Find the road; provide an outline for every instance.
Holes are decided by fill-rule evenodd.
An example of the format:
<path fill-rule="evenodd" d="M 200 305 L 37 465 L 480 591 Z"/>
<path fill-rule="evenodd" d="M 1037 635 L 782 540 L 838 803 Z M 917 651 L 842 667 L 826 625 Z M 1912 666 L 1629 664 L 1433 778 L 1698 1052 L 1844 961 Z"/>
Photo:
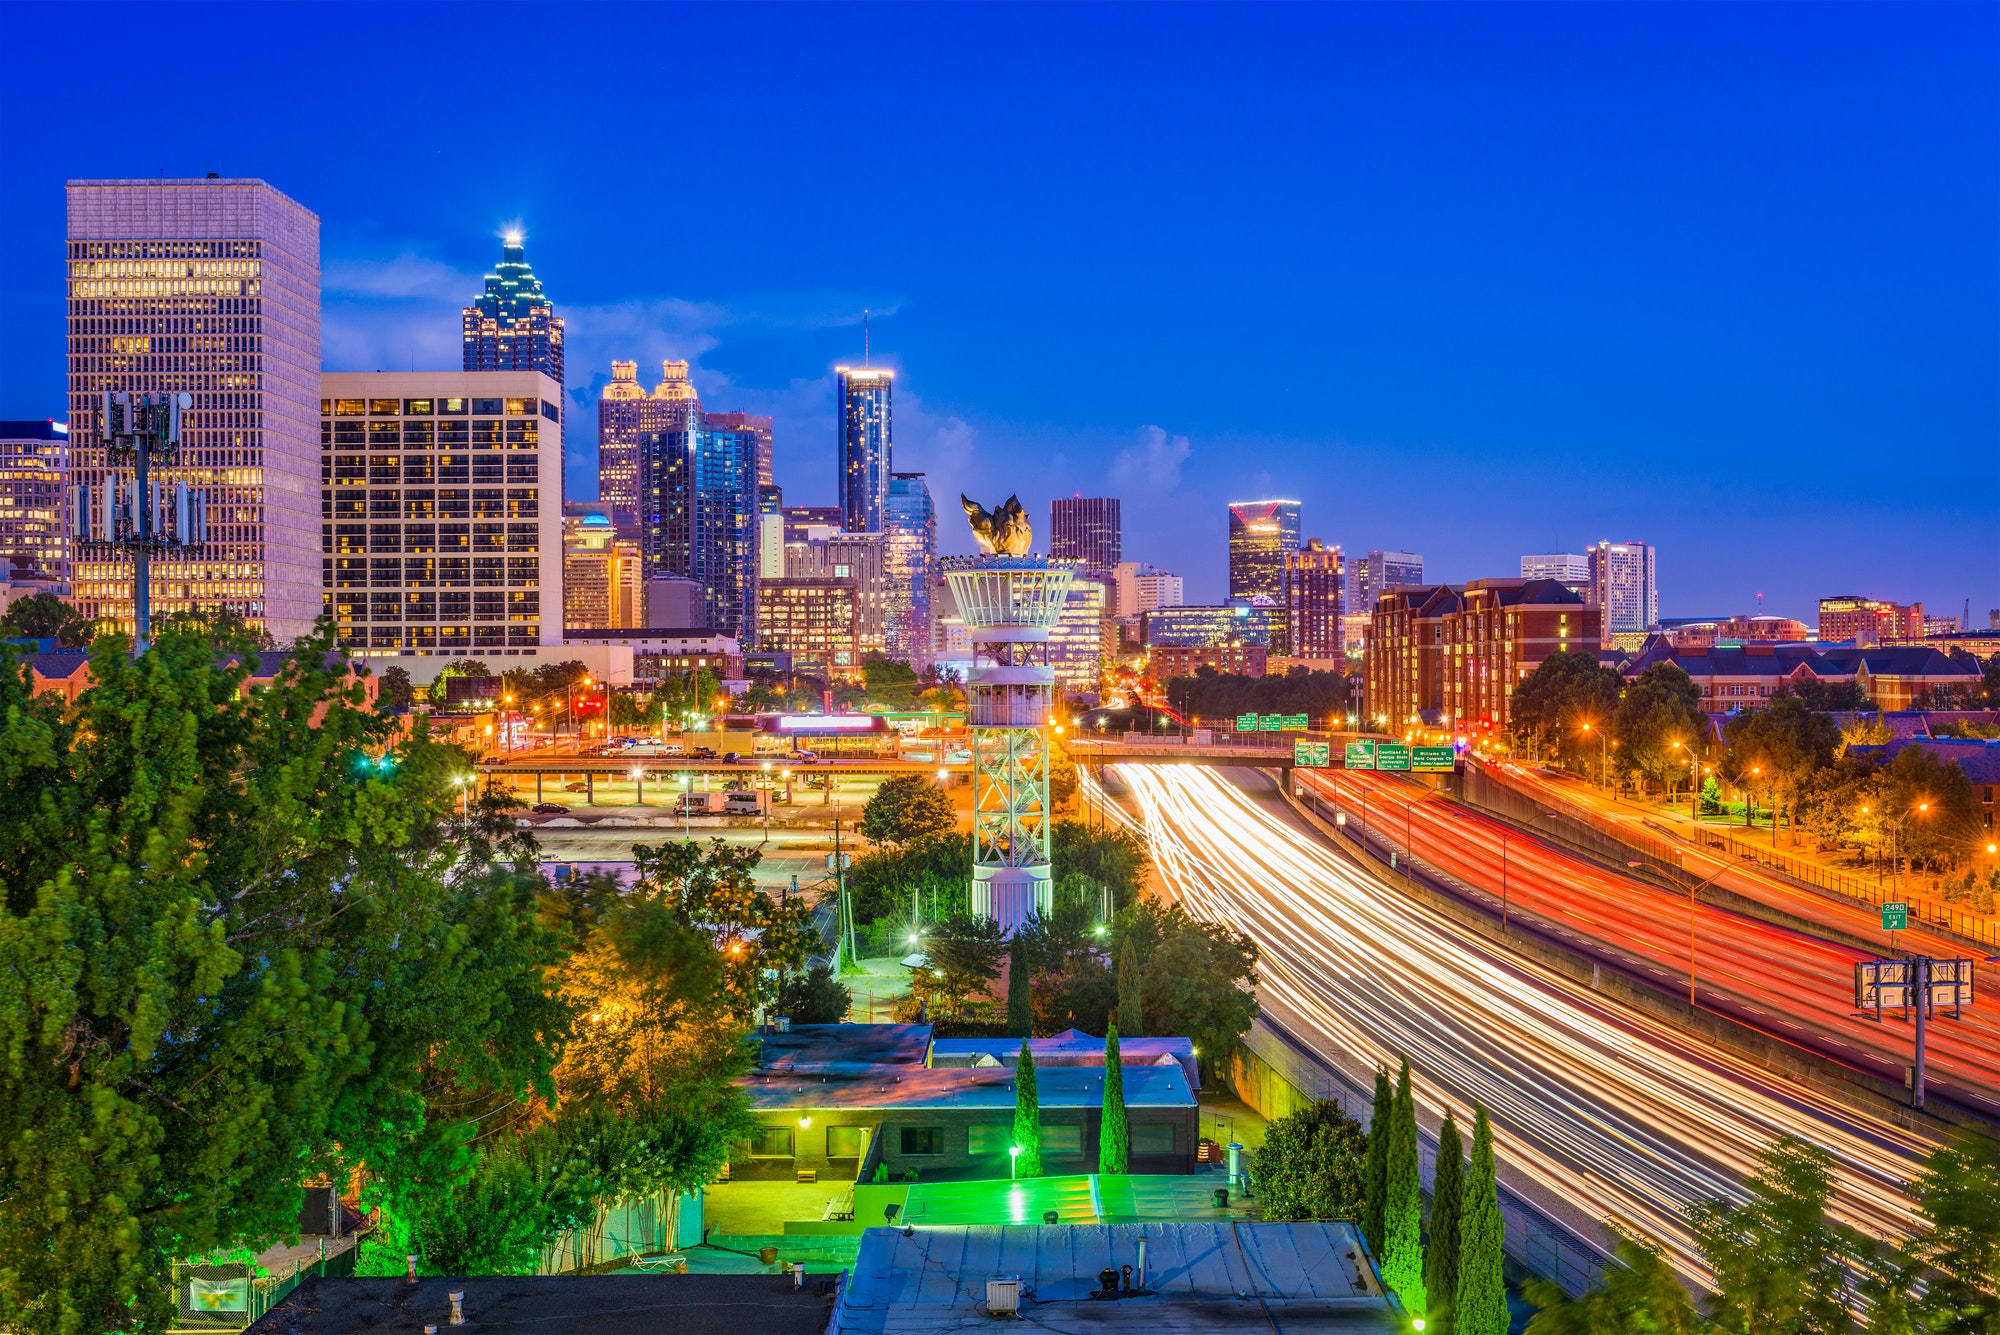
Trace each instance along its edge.
<path fill-rule="evenodd" d="M 1828 1148 L 1837 1161 L 1836 1217 L 1870 1234 L 1907 1235 L 1917 1222 L 1903 1187 L 1930 1146 L 1923 1138 L 1751 1067 L 1663 1023 L 1651 1021 L 1495 946 L 1490 940 L 1411 900 L 1388 903 L 1373 880 L 1268 799 L 1259 802 L 1212 770 L 1126 765 L 1116 775 L 1131 787 L 1157 868 L 1191 912 L 1247 931 L 1262 948 L 1260 996 L 1298 1027 L 1298 1037 L 1328 1054 L 1349 1053 L 1386 1065 L 1407 1054 L 1421 1105 L 1453 1108 L 1466 1120 L 1475 1098 L 1491 1111 L 1501 1160 L 1532 1198 L 1559 1201 L 1572 1218 L 1620 1220 L 1662 1244 L 1677 1270 L 1697 1284 L 1708 1279 L 1683 1225 L 1683 1208 L 1699 1200 L 1733 1194 L 1775 1136 L 1788 1132 Z"/>
<path fill-rule="evenodd" d="M 1511 909 L 1533 914 L 1573 941 L 1600 943 L 1637 966 L 1630 971 L 1670 990 L 1685 992 L 1689 957 L 1688 898 L 1685 893 L 1619 873 L 1517 833 L 1503 840 L 1503 824 L 1391 773 L 1297 770 L 1295 782 L 1334 798 L 1359 818 L 1365 791 L 1369 834 L 1400 847 L 1413 840 L 1416 855 L 1460 881 L 1498 897 L 1503 859 Z M 1880 1023 L 1854 1009 L 1853 965 L 1872 953 L 1698 902 L 1694 922 L 1697 985 L 1700 1004 L 1728 1017 L 1896 1085 L 1913 1058 L 1911 1026 L 1891 1017 Z M 1977 1114 L 2000 1118 L 2000 1003 L 1988 994 L 1954 1017 L 1944 1014 L 1928 1026 L 1929 1092 Z M 1714 869 L 1737 875 L 1738 862 L 1690 852 L 1689 863 L 1697 882 Z"/>

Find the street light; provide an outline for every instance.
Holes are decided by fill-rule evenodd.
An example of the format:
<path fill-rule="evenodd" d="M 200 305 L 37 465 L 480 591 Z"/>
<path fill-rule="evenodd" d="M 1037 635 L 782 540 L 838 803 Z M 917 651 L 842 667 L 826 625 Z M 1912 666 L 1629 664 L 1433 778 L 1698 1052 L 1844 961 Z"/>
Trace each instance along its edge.
<path fill-rule="evenodd" d="M 1635 860 L 1629 860 L 1626 866 L 1639 872 L 1653 874 L 1677 889 L 1685 889 L 1688 894 L 1689 1003 L 1691 1011 L 1696 1008 L 1696 900 L 1701 890 L 1708 888 L 1727 868 L 1726 864 L 1720 867 L 1705 880 L 1689 888 L 1657 867 Z"/>
<path fill-rule="evenodd" d="M 1021 1152 L 1021 1146 L 1009 1146 L 1010 1164 L 1010 1180 L 1017 1179 L 1018 1158 Z"/>

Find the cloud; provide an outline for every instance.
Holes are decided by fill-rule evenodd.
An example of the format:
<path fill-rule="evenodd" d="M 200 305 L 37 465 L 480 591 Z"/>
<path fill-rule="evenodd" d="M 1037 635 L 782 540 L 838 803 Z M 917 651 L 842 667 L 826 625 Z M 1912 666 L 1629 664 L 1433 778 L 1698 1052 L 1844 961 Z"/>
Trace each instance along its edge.
<path fill-rule="evenodd" d="M 346 258 L 330 261 L 322 271 L 322 292 L 331 296 L 370 299 L 440 299 L 460 308 L 483 288 L 483 275 L 468 273 L 413 252 L 405 252 L 386 259 Z"/>
<path fill-rule="evenodd" d="M 1191 447 L 1188 437 L 1180 435 L 1171 436 L 1159 426 L 1148 425 L 1140 432 L 1140 441 L 1118 453 L 1109 473 L 1113 482 L 1127 488 L 1135 487 L 1156 492 L 1170 492 L 1179 486 L 1182 465 L 1190 458 Z"/>

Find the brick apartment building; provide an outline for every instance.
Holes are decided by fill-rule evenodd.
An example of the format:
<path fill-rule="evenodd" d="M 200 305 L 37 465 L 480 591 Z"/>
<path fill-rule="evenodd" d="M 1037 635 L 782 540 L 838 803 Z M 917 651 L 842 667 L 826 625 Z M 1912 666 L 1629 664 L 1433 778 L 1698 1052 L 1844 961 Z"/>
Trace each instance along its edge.
<path fill-rule="evenodd" d="M 1551 653 L 1598 648 L 1602 611 L 1555 579 L 1497 578 L 1464 584 L 1407 587 L 1388 590 L 1378 599 L 1367 647 L 1368 710 L 1372 721 L 1394 730 L 1419 721 L 1442 727 L 1477 726 L 1500 730 L 1507 726 L 1512 689 Z"/>

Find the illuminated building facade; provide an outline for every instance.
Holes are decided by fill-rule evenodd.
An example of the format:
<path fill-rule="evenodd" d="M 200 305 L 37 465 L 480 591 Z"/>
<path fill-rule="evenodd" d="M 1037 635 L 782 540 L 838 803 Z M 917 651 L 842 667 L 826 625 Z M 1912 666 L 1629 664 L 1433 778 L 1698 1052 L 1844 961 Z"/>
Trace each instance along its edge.
<path fill-rule="evenodd" d="M 1451 727 L 1475 729 L 1482 735 L 1503 733 L 1509 724 L 1512 690 L 1551 654 L 1598 646 L 1601 612 L 1557 579 L 1478 579 L 1463 586 L 1458 612 L 1446 616 L 1442 625 L 1444 692 L 1440 704 Z"/>
<path fill-rule="evenodd" d="M 63 577 L 67 552 L 64 489 L 69 468 L 68 434 L 65 424 L 43 421 L 0 421 L 0 579 L 11 568 L 29 568 L 55 578 Z"/>
<path fill-rule="evenodd" d="M 932 660 L 932 587 L 938 577 L 935 507 L 923 473 L 892 473 L 885 506 L 884 523 L 885 606 L 884 610 L 885 652 L 890 658 L 909 661 L 920 673 Z"/>
<path fill-rule="evenodd" d="M 759 577 L 757 542 L 757 441 L 751 432 L 700 428 L 649 435 L 641 443 L 642 554 L 647 577 L 676 576 L 700 582 L 705 594 L 706 626 L 745 643 L 754 643 Z"/>
<path fill-rule="evenodd" d="M 1229 598 L 1244 599 L 1261 596 L 1282 602 L 1284 556 L 1301 545 L 1301 504 L 1291 500 L 1261 500 L 1229 504 Z"/>
<path fill-rule="evenodd" d="M 774 437 L 773 418 L 767 416 L 738 412 L 704 413 L 702 424 L 710 429 L 748 432 L 755 438 L 757 445 L 757 466 L 761 505 L 762 488 L 775 488 L 774 473 Z"/>
<path fill-rule="evenodd" d="M 329 373 L 322 377 L 322 574 L 325 610 L 334 617 L 342 645 L 367 656 L 515 656 L 562 642 L 564 614 L 559 384 L 539 371 L 498 372 Z"/>
<path fill-rule="evenodd" d="M 1281 652 L 1297 659 L 1332 659 L 1342 656 L 1345 646 L 1341 616 L 1345 598 L 1345 572 L 1341 548 L 1325 548 L 1319 539 L 1312 539 L 1303 548 L 1284 554 L 1284 566 L 1286 643 Z"/>
<path fill-rule="evenodd" d="M 485 291 L 462 311 L 462 366 L 465 371 L 531 371 L 545 374 L 560 386 L 564 383 L 564 321 L 556 316 L 540 282 L 526 262 L 521 235 L 511 232 L 504 240 L 502 261 L 485 279 Z"/>
<path fill-rule="evenodd" d="M 1143 643 L 1150 649 L 1159 646 L 1196 647 L 1213 644 L 1254 643 L 1269 647 L 1283 611 L 1273 606 L 1255 606 L 1246 601 L 1225 604 L 1163 607 L 1143 612 L 1141 619 Z"/>
<path fill-rule="evenodd" d="M 1823 643 L 1852 642 L 1864 646 L 1922 639 L 1925 632 L 1924 604 L 1906 605 L 1852 595 L 1821 598 L 1818 605 L 1817 639 Z"/>
<path fill-rule="evenodd" d="M 856 582 L 850 578 L 789 577 L 763 583 L 757 605 L 758 644 L 761 652 L 790 652 L 795 670 L 816 675 L 845 674 L 857 671 L 862 657 L 858 643 L 860 600 Z"/>
<path fill-rule="evenodd" d="M 225 607 L 267 630 L 280 644 L 310 630 L 321 609 L 321 554 L 317 550 L 320 455 L 316 442 L 320 388 L 320 266 L 318 217 L 258 179 L 77 180 L 67 186 L 68 360 L 71 483 L 97 487 L 126 470 L 108 470 L 104 448 L 94 442 L 99 394 L 109 390 L 191 393 L 177 466 L 152 473 L 162 484 L 186 483 L 206 495 L 208 542 L 198 555 L 157 554 L 151 563 L 153 616 L 196 607 Z M 85 615 L 133 626 L 131 560 L 80 555 L 71 565 L 73 600 Z"/>
<path fill-rule="evenodd" d="M 599 513 L 564 519 L 563 595 L 565 631 L 599 628 L 633 628 L 646 625 L 646 592 L 638 543 L 619 539 L 608 517 Z"/>
<path fill-rule="evenodd" d="M 1655 576 L 1655 549 L 1642 542 L 1613 543 L 1603 540 L 1589 551 L 1591 592 L 1588 599 L 1602 610 L 1601 646 L 1636 650 L 1643 644 L 1646 634 L 1659 623 Z"/>
<path fill-rule="evenodd" d="M 1347 612 L 1370 617 L 1382 593 L 1397 587 L 1425 584 L 1425 559 L 1422 555 L 1400 551 L 1374 551 L 1353 562 L 1349 575 Z"/>
<path fill-rule="evenodd" d="M 1177 607 L 1184 604 L 1184 581 L 1181 577 L 1144 563 L 1122 562 L 1116 566 L 1112 576 L 1114 603 L 1113 614 L 1118 617 L 1134 617 L 1143 612 L 1164 607 Z"/>
<path fill-rule="evenodd" d="M 662 362 L 662 378 L 649 394 L 638 383 L 636 361 L 613 361 L 613 378 L 600 398 L 598 429 L 600 501 L 611 506 L 615 526 L 643 528 L 648 522 L 639 490 L 640 443 L 650 435 L 689 430 L 702 425 L 703 413 L 686 361 L 670 360 Z"/>
<path fill-rule="evenodd" d="M 1399 585 L 1385 590 L 1378 598 L 1365 650 L 1366 711 L 1370 725 L 1398 733 L 1419 722 L 1441 723 L 1447 694 L 1444 629 L 1447 619 L 1456 615 L 1462 605 L 1461 590 L 1451 585 Z"/>
<path fill-rule="evenodd" d="M 1081 560 L 1088 572 L 1107 576 L 1120 565 L 1122 558 L 1122 532 L 1121 501 L 1116 498 L 1087 498 L 1079 496 L 1052 500 L 1050 518 L 1050 555 L 1055 558 Z"/>
<path fill-rule="evenodd" d="M 1050 629 L 1047 644 L 1047 663 L 1053 670 L 1056 695 L 1098 692 L 1105 663 L 1116 657 L 1116 626 L 1107 616 L 1108 586 L 1104 580 L 1078 575 L 1069 583 L 1062 611 Z M 1106 650 L 1105 635 L 1107 624 L 1111 629 L 1111 649 Z"/>
<path fill-rule="evenodd" d="M 891 602 L 887 538 L 885 534 L 840 532 L 787 547 L 787 577 L 844 580 L 853 580 L 858 603 L 857 648 L 862 656 L 887 653 L 888 621 Z"/>
<path fill-rule="evenodd" d="M 1524 579 L 1555 579 L 1574 592 L 1585 595 L 1590 586 L 1591 564 L 1587 554 L 1549 553 L 1523 555 L 1520 559 L 1520 577 Z"/>
<path fill-rule="evenodd" d="M 841 367 L 836 369 L 838 496 L 842 527 L 850 533 L 881 532 L 892 463 L 892 374 L 889 370 Z"/>

